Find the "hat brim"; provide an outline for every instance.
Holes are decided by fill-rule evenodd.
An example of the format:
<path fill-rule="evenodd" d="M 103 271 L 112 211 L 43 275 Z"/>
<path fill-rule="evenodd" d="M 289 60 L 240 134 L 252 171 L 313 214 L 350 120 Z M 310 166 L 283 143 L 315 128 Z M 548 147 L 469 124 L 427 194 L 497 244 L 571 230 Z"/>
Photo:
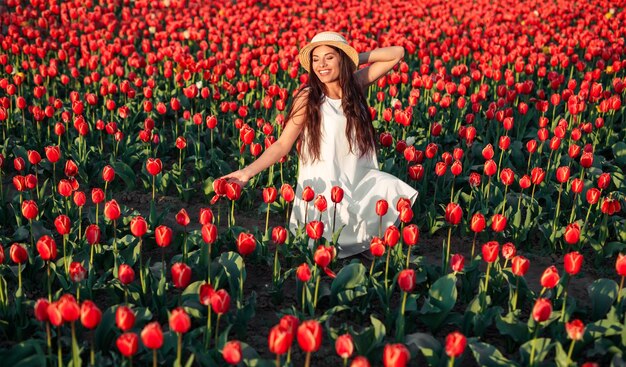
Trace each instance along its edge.
<path fill-rule="evenodd" d="M 344 52 L 349 58 L 352 62 L 356 70 L 358 68 L 359 60 L 359 55 L 357 51 L 352 47 L 346 43 L 338 41 L 319 41 L 310 43 L 300 50 L 299 57 L 301 66 L 308 72 L 310 72 L 310 53 L 317 47 L 323 45 L 332 46 L 338 48 Z"/>

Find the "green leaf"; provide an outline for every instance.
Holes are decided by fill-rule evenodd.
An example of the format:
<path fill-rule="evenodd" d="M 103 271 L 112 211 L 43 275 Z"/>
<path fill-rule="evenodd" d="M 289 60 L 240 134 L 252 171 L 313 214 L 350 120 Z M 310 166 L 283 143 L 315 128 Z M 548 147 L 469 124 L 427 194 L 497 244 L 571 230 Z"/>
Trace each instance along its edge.
<path fill-rule="evenodd" d="M 620 141 L 613 145 L 613 155 L 617 164 L 622 167 L 626 166 L 626 144 L 622 141 Z"/>
<path fill-rule="evenodd" d="M 554 346 L 554 343 L 551 343 L 551 338 L 535 338 L 523 344 L 520 348 L 520 354 L 522 361 L 523 365 L 530 365 L 530 356 L 532 352 L 533 344 L 534 346 L 534 363 L 540 362 L 544 360 L 547 356 L 550 351 Z"/>
<path fill-rule="evenodd" d="M 470 348 L 478 365 L 482 366 L 491 367 L 500 367 L 519 366 L 518 364 L 504 357 L 498 349 L 491 345 L 483 342 L 479 342 L 476 338 L 470 338 L 468 341 L 468 345 Z"/>
<path fill-rule="evenodd" d="M 238 294 L 239 290 L 240 277 L 241 277 L 243 271 L 243 278 L 245 282 L 246 275 L 243 258 L 239 254 L 235 252 L 229 251 L 221 254 L 218 261 L 223 267 L 230 289 L 231 294 Z"/>
<path fill-rule="evenodd" d="M 567 353 L 560 342 L 555 342 L 556 350 L 556 352 L 555 361 L 558 367 L 567 367 L 569 366 L 574 362 L 568 358 Z"/>
<path fill-rule="evenodd" d="M 456 278 L 455 274 L 449 274 L 438 279 L 431 287 L 428 293 L 428 297 L 425 301 L 420 312 L 422 315 L 421 320 L 432 328 L 438 328 L 455 305 L 457 299 Z"/>
<path fill-rule="evenodd" d="M 520 343 L 529 339 L 528 325 L 524 322 L 520 322 L 518 318 L 520 312 L 517 310 L 509 313 L 505 317 L 500 316 L 496 317 L 496 326 L 501 334 L 510 336 L 515 342 Z"/>
<path fill-rule="evenodd" d="M 366 286 L 367 282 L 366 273 L 366 269 L 360 262 L 348 264 L 341 269 L 332 283 L 331 288 L 331 296 L 334 302 L 341 304 L 348 304 L 357 298 L 367 294 L 367 290 Z"/>
<path fill-rule="evenodd" d="M 592 320 L 597 320 L 605 316 L 611 307 L 617 297 L 618 287 L 617 283 L 615 281 L 608 279 L 598 279 L 588 286 L 588 290 L 589 296 L 592 302 L 592 309 L 591 316 Z"/>
<path fill-rule="evenodd" d="M 386 333 L 386 329 L 383 323 L 372 315 L 370 317 L 372 325 L 364 329 L 360 332 L 351 332 L 355 344 L 355 348 L 359 355 L 367 356 L 375 349 L 382 345 Z"/>
<path fill-rule="evenodd" d="M 134 171 L 125 163 L 121 161 L 117 161 L 112 164 L 116 174 L 123 180 L 126 185 L 126 189 L 131 190 L 134 188 L 135 184 L 136 176 Z"/>
<path fill-rule="evenodd" d="M 416 355 L 418 350 L 420 351 L 428 363 L 428 365 L 435 366 L 440 364 L 440 360 L 439 356 L 442 355 L 442 346 L 432 335 L 425 333 L 418 333 L 420 332 L 408 335 L 405 338 L 405 343 L 411 352 L 412 357 Z"/>

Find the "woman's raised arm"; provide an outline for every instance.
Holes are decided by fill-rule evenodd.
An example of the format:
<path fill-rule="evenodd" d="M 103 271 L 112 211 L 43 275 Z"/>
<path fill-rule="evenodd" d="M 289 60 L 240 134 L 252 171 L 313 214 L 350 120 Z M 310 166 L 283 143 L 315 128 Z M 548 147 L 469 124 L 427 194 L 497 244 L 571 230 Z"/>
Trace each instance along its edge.
<path fill-rule="evenodd" d="M 288 154 L 301 132 L 303 128 L 306 116 L 306 105 L 308 98 L 308 92 L 303 92 L 298 95 L 294 101 L 294 112 L 291 118 L 286 122 L 285 127 L 277 141 L 264 151 L 261 156 L 244 168 L 221 177 L 231 182 L 235 182 L 244 187 L 250 179 L 273 164 L 277 162 L 284 156 Z"/>
<path fill-rule="evenodd" d="M 393 46 L 389 47 L 379 48 L 359 54 L 359 64 L 371 64 L 355 72 L 355 77 L 357 81 L 363 88 L 367 87 L 389 71 L 404 57 L 404 48 L 399 46 Z"/>

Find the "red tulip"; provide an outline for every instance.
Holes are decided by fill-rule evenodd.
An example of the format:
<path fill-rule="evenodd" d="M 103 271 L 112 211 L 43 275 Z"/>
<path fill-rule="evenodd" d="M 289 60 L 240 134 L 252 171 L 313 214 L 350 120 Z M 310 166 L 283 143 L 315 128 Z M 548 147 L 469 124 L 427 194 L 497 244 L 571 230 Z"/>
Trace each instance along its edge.
<path fill-rule="evenodd" d="M 10 250 L 10 257 L 13 262 L 17 264 L 21 264 L 26 262 L 27 260 L 28 262 L 28 253 L 25 248 L 21 244 L 15 243 L 11 245 Z"/>
<path fill-rule="evenodd" d="M 451 173 L 455 176 L 457 176 L 461 174 L 462 172 L 462 165 L 460 161 L 456 160 L 455 160 L 452 165 L 451 168 Z"/>
<path fill-rule="evenodd" d="M 101 232 L 99 226 L 95 224 L 91 224 L 86 228 L 85 232 L 85 236 L 87 240 L 88 244 L 93 245 L 97 244 L 100 242 L 101 238 Z"/>
<path fill-rule="evenodd" d="M 470 173 L 468 180 L 470 186 L 474 188 L 479 186 L 481 183 L 481 177 L 478 173 L 474 172 Z"/>
<path fill-rule="evenodd" d="M 93 329 L 98 326 L 100 322 L 102 317 L 102 311 L 98 308 L 96 304 L 89 300 L 87 300 L 82 303 L 80 311 L 81 315 L 80 314 L 80 319 L 83 326 L 88 329 Z"/>
<path fill-rule="evenodd" d="M 66 179 L 61 179 L 58 184 L 57 186 L 57 190 L 60 195 L 64 197 L 69 197 L 72 193 L 73 189 L 72 185 L 70 181 Z"/>
<path fill-rule="evenodd" d="M 141 216 L 137 216 L 132 219 L 131 220 L 130 225 L 130 229 L 132 234 L 137 237 L 141 237 L 146 233 L 148 229 L 148 225 L 144 218 Z"/>
<path fill-rule="evenodd" d="M 169 329 L 177 333 L 186 333 L 190 329 L 191 325 L 191 320 L 189 316 L 182 307 L 178 307 L 172 311 L 169 317 Z"/>
<path fill-rule="evenodd" d="M 335 344 L 335 350 L 339 357 L 343 359 L 347 359 L 353 354 L 354 348 L 354 344 L 351 335 L 346 333 L 346 334 L 341 335 L 336 339 Z"/>
<path fill-rule="evenodd" d="M 70 294 L 64 294 L 58 301 L 58 308 L 64 321 L 68 322 L 72 322 L 78 320 L 80 316 L 80 308 L 75 298 Z"/>
<path fill-rule="evenodd" d="M 411 208 L 411 202 L 408 198 L 402 197 L 398 199 L 398 200 L 396 203 L 396 210 L 399 212 L 401 212 L 403 208 Z"/>
<path fill-rule="evenodd" d="M 529 176 L 527 175 L 523 175 L 525 176 L 521 177 L 519 183 L 521 188 L 524 189 L 528 188 L 531 184 L 531 180 Z"/>
<path fill-rule="evenodd" d="M 45 153 L 46 157 L 50 163 L 55 163 L 59 160 L 61 155 L 60 148 L 57 146 L 47 146 L 49 147 L 45 147 Z"/>
<path fill-rule="evenodd" d="M 311 277 L 311 271 L 309 265 L 306 263 L 304 263 L 297 267 L 296 271 L 296 275 L 298 279 L 302 282 L 307 282 Z"/>
<path fill-rule="evenodd" d="M 118 278 L 122 284 L 127 285 L 133 282 L 135 278 L 135 273 L 132 267 L 126 264 L 121 264 L 118 269 Z"/>
<path fill-rule="evenodd" d="M 223 289 L 221 289 L 214 292 L 211 296 L 211 305 L 213 312 L 220 315 L 228 312 L 230 306 L 230 302 L 231 298 L 227 291 Z"/>
<path fill-rule="evenodd" d="M 322 268 L 327 268 L 332 260 L 334 256 L 334 252 L 332 247 L 328 246 L 318 246 L 314 254 L 314 261 L 316 265 Z"/>
<path fill-rule="evenodd" d="M 35 201 L 31 200 L 23 200 L 21 207 L 22 214 L 26 219 L 30 220 L 35 218 L 38 214 L 38 207 Z"/>
<path fill-rule="evenodd" d="M 611 177 L 609 173 L 603 173 L 598 177 L 597 181 L 597 185 L 599 189 L 603 190 L 608 188 L 610 184 L 611 180 Z"/>
<path fill-rule="evenodd" d="M 313 200 L 315 195 L 315 193 L 311 187 L 310 186 L 306 186 L 303 190 L 302 195 L 302 200 L 309 202 Z"/>
<path fill-rule="evenodd" d="M 203 225 L 201 231 L 203 241 L 208 244 L 213 244 L 216 240 L 218 235 L 217 231 L 217 226 L 211 223 L 210 223 Z"/>
<path fill-rule="evenodd" d="M 532 311 L 532 316 L 535 322 L 539 323 L 547 320 L 550 316 L 552 312 L 552 305 L 549 299 L 543 298 L 538 298 L 536 301 Z"/>
<path fill-rule="evenodd" d="M 620 253 L 617 258 L 615 266 L 616 271 L 618 275 L 623 277 L 626 276 L 626 255 L 624 255 Z"/>
<path fill-rule="evenodd" d="M 507 260 L 509 260 L 513 258 L 516 254 L 516 248 L 514 244 L 510 242 L 503 244 L 501 252 L 503 257 Z"/>
<path fill-rule="evenodd" d="M 459 204 L 455 203 L 449 203 L 446 208 L 445 215 L 445 219 L 449 224 L 454 225 L 458 225 L 461 221 L 463 216 L 463 212 L 461 207 Z"/>
<path fill-rule="evenodd" d="M 73 177 L 77 175 L 78 173 L 78 167 L 74 161 L 70 159 L 68 159 L 65 166 L 64 171 L 65 175 L 69 177 Z"/>
<path fill-rule="evenodd" d="M 382 199 L 381 199 L 377 201 L 375 209 L 377 215 L 382 217 L 383 216 L 387 213 L 388 209 L 388 203 L 386 200 Z"/>
<path fill-rule="evenodd" d="M 173 233 L 172 229 L 164 225 L 159 225 L 155 230 L 155 237 L 156 243 L 159 247 L 163 247 L 161 248 L 167 247 L 171 244 Z"/>
<path fill-rule="evenodd" d="M 73 197 L 73 202 L 74 202 L 76 206 L 81 207 L 85 205 L 86 201 L 86 196 L 84 192 L 80 191 L 75 191 Z"/>
<path fill-rule="evenodd" d="M 334 203 L 339 203 L 343 200 L 344 192 L 342 188 L 338 186 L 334 186 L 331 190 L 331 201 Z"/>
<path fill-rule="evenodd" d="M 162 330 L 160 324 L 156 321 L 148 323 L 142 330 L 141 333 L 141 338 L 144 345 L 149 349 L 159 349 L 163 344 L 163 335 Z"/>
<path fill-rule="evenodd" d="M 179 262 L 172 265 L 171 269 L 172 281 L 175 287 L 181 289 L 185 288 L 189 285 L 191 278 L 192 272 L 190 267 L 184 263 Z"/>
<path fill-rule="evenodd" d="M 283 184 L 280 189 L 280 193 L 283 199 L 287 202 L 291 202 L 293 201 L 295 197 L 295 193 L 291 185 L 287 184 Z"/>
<path fill-rule="evenodd" d="M 274 244 L 279 245 L 284 244 L 286 240 L 287 236 L 287 230 L 283 227 L 279 226 L 272 228 L 272 232 L 271 237 Z"/>
<path fill-rule="evenodd" d="M 445 345 L 445 352 L 447 356 L 452 358 L 456 358 L 462 355 L 465 349 L 467 344 L 467 340 L 465 336 L 459 332 L 456 331 L 451 333 L 446 336 Z"/>
<path fill-rule="evenodd" d="M 50 303 L 49 303 L 47 299 L 43 298 L 41 298 L 36 301 L 34 308 L 34 312 L 35 318 L 39 321 L 44 322 L 48 321 L 48 313 L 47 309 Z"/>
<path fill-rule="evenodd" d="M 205 283 L 204 283 L 200 286 L 199 293 L 199 299 L 201 304 L 205 306 L 209 306 L 210 304 L 210 299 L 214 292 L 214 289 L 211 284 Z"/>
<path fill-rule="evenodd" d="M 314 201 L 314 205 L 315 207 L 320 213 L 326 211 L 327 209 L 327 201 L 325 197 L 326 196 L 319 194 Z"/>
<path fill-rule="evenodd" d="M 515 176 L 513 170 L 509 168 L 506 168 L 502 170 L 500 174 L 500 178 L 503 184 L 507 186 L 511 185 L 514 181 L 515 180 Z"/>
<path fill-rule="evenodd" d="M 582 167 L 587 168 L 591 167 L 593 163 L 594 157 L 592 152 L 584 151 L 581 156 L 580 160 L 580 164 Z"/>
<path fill-rule="evenodd" d="M 592 205 L 596 204 L 599 200 L 601 193 L 597 188 L 590 188 L 586 193 L 586 199 L 589 204 Z"/>
<path fill-rule="evenodd" d="M 322 328 L 319 322 L 315 320 L 308 320 L 301 323 L 297 330 L 297 340 L 300 347 L 305 353 L 316 352 L 320 348 L 322 340 Z"/>
<path fill-rule="evenodd" d="M 49 304 L 47 308 L 48 320 L 53 326 L 59 326 L 63 324 L 64 320 L 59 308 L 59 302 L 57 301 L 58 302 L 53 302 Z"/>
<path fill-rule="evenodd" d="M 148 158 L 146 162 L 146 169 L 150 175 L 155 176 L 161 173 L 163 166 L 161 160 L 158 158 Z"/>
<path fill-rule="evenodd" d="M 294 335 L 291 330 L 287 328 L 280 324 L 278 324 L 271 329 L 268 338 L 268 343 L 270 352 L 274 354 L 281 355 L 287 353 L 292 344 Z"/>
<path fill-rule="evenodd" d="M 564 267 L 566 272 L 571 275 L 576 275 L 580 271 L 584 257 L 579 252 L 575 251 L 564 255 Z"/>
<path fill-rule="evenodd" d="M 564 183 L 568 181 L 570 176 L 570 170 L 569 166 L 562 166 L 556 169 L 556 176 L 557 182 L 562 183 Z"/>
<path fill-rule="evenodd" d="M 94 204 L 98 204 L 104 201 L 104 192 L 102 189 L 98 188 L 93 188 L 91 193 L 91 197 L 92 201 Z"/>
<path fill-rule="evenodd" d="M 484 215 L 480 213 L 475 213 L 472 217 L 471 219 L 470 228 L 473 232 L 478 233 L 483 231 L 486 226 L 486 221 Z"/>
<path fill-rule="evenodd" d="M 104 212 L 105 217 L 111 221 L 114 221 L 118 219 L 121 215 L 121 210 L 116 200 L 112 200 L 105 203 Z"/>
<path fill-rule="evenodd" d="M 276 199 L 277 195 L 277 191 L 275 187 L 268 187 L 263 189 L 263 199 L 264 203 L 269 204 L 273 203 Z"/>
<path fill-rule="evenodd" d="M 180 225 L 184 227 L 188 226 L 190 222 L 190 218 L 187 212 L 183 207 L 175 216 L 176 222 Z"/>
<path fill-rule="evenodd" d="M 128 332 L 119 336 L 116 341 L 116 345 L 121 354 L 126 357 L 130 357 L 136 354 L 138 350 L 138 340 L 139 338 L 136 333 Z"/>
<path fill-rule="evenodd" d="M 488 263 L 492 263 L 496 261 L 498 256 L 499 250 L 499 243 L 496 241 L 490 241 L 484 244 L 483 243 L 482 250 L 483 260 L 487 262 Z"/>
<path fill-rule="evenodd" d="M 202 208 L 200 209 L 199 218 L 199 223 L 202 225 L 208 224 L 213 222 L 213 218 L 214 218 L 212 210 L 209 208 Z"/>
<path fill-rule="evenodd" d="M 505 228 L 507 223 L 507 219 L 504 215 L 497 213 L 499 214 L 495 214 L 492 218 L 492 223 L 491 227 L 494 232 L 500 232 L 504 231 Z"/>
<path fill-rule="evenodd" d="M 565 323 L 565 328 L 569 339 L 576 341 L 582 340 L 585 329 L 585 326 L 581 320 L 577 319 Z"/>
<path fill-rule="evenodd" d="M 571 185 L 571 189 L 573 193 L 579 194 L 582 192 L 584 185 L 584 181 L 578 178 L 576 178 L 572 180 Z"/>
<path fill-rule="evenodd" d="M 538 167 L 536 167 L 531 170 L 531 183 L 534 185 L 540 185 L 543 181 L 545 177 L 545 172 L 542 168 Z"/>
<path fill-rule="evenodd" d="M 512 257 L 512 272 L 517 276 L 524 276 L 528 270 L 530 264 L 529 260 L 524 257 L 520 255 L 519 255 Z"/>
<path fill-rule="evenodd" d="M 392 225 L 387 228 L 384 234 L 384 240 L 386 245 L 390 247 L 394 247 L 396 245 L 399 240 L 400 236 L 400 232 L 398 228 Z"/>
<path fill-rule="evenodd" d="M 47 235 L 43 235 L 37 242 L 36 247 L 39 254 L 43 261 L 50 261 L 56 259 L 57 255 L 57 247 L 55 242 L 53 238 Z"/>
<path fill-rule="evenodd" d="M 241 232 L 238 237 L 236 243 L 238 251 L 242 256 L 246 256 L 251 254 L 255 251 L 256 247 L 256 240 L 253 234 Z"/>
<path fill-rule="evenodd" d="M 102 173 L 102 177 L 105 182 L 112 182 L 115 176 L 115 172 L 114 168 L 109 165 L 107 165 L 103 168 Z"/>
<path fill-rule="evenodd" d="M 558 271 L 554 265 L 552 265 L 544 270 L 540 280 L 542 287 L 550 289 L 555 287 L 558 283 L 560 279 L 560 275 L 559 275 Z"/>
<path fill-rule="evenodd" d="M 320 221 L 315 220 L 306 224 L 306 232 L 309 237 L 310 238 L 314 240 L 320 239 L 322 237 L 324 230 L 324 223 Z"/>
<path fill-rule="evenodd" d="M 235 201 L 239 199 L 241 195 L 241 186 L 238 184 L 234 182 L 227 182 L 225 185 L 225 193 L 227 198 L 232 201 Z"/>
<path fill-rule="evenodd" d="M 380 257 L 384 254 L 385 250 L 385 245 L 383 241 L 378 237 L 373 237 L 370 243 L 370 250 L 371 254 L 375 257 Z"/>
<path fill-rule="evenodd" d="M 566 229 L 563 235 L 564 241 L 571 245 L 575 244 L 579 241 L 580 235 L 580 228 L 578 224 L 576 223 L 572 223 L 567 225 Z"/>
<path fill-rule="evenodd" d="M 493 158 L 494 154 L 494 150 L 492 145 L 491 144 L 487 144 L 483 149 L 482 151 L 482 155 L 485 160 L 485 161 L 490 160 Z"/>
<path fill-rule="evenodd" d="M 402 223 L 409 223 L 413 218 L 413 211 L 409 205 L 405 205 L 400 209 L 399 218 Z"/>
<path fill-rule="evenodd" d="M 490 159 L 486 161 L 483 168 L 484 172 L 483 173 L 487 176 L 493 176 L 497 171 L 497 164 L 491 159 Z"/>
<path fill-rule="evenodd" d="M 462 254 L 453 254 L 451 257 L 450 261 L 451 269 L 455 272 L 459 272 L 463 271 L 464 267 L 465 260 Z"/>
<path fill-rule="evenodd" d="M 399 274 L 397 280 L 399 287 L 402 291 L 407 292 L 407 293 L 412 292 L 415 287 L 416 283 L 416 275 L 414 269 L 403 269 Z"/>
<path fill-rule="evenodd" d="M 226 363 L 233 365 L 236 365 L 240 363 L 242 359 L 241 345 L 239 341 L 228 341 L 224 346 L 222 350 L 222 355 Z"/>
<path fill-rule="evenodd" d="M 604 214 L 611 216 L 616 213 L 621 211 L 621 205 L 619 201 L 611 197 L 605 197 L 601 205 L 601 212 Z"/>
<path fill-rule="evenodd" d="M 39 164 L 41 160 L 41 156 L 38 151 L 32 150 L 28 150 L 27 152 L 27 156 L 30 163 L 30 164 L 35 165 Z"/>
<path fill-rule="evenodd" d="M 87 272 L 82 263 L 75 261 L 74 261 L 70 263 L 69 268 L 69 276 L 72 281 L 76 283 L 80 282 L 85 279 Z"/>
<path fill-rule="evenodd" d="M 404 344 L 398 344 L 389 344 L 385 345 L 383 353 L 383 363 L 384 367 L 402 367 L 406 366 L 411 357 L 410 353 Z"/>
<path fill-rule="evenodd" d="M 419 240 L 419 234 L 420 234 L 418 226 L 414 224 L 412 224 L 403 228 L 402 233 L 403 242 L 408 246 L 412 246 L 416 244 Z"/>
<path fill-rule="evenodd" d="M 370 364 L 367 358 L 363 356 L 359 356 L 355 357 L 350 365 L 350 367 L 370 367 Z"/>
<path fill-rule="evenodd" d="M 117 326 L 121 331 L 125 332 L 131 329 L 135 322 L 135 315 L 133 311 L 128 307 L 123 305 L 117 307 L 115 317 L 115 322 Z"/>

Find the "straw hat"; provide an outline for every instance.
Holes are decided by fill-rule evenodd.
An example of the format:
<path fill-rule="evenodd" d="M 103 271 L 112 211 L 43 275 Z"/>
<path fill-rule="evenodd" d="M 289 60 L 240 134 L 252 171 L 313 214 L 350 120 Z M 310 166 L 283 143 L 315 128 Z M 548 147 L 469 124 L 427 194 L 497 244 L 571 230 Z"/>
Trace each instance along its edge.
<path fill-rule="evenodd" d="M 358 68 L 359 60 L 359 55 L 357 51 L 349 45 L 344 37 L 337 33 L 333 32 L 321 32 L 314 36 L 310 43 L 300 50 L 299 54 L 300 64 L 310 73 L 310 54 L 315 47 L 322 45 L 333 46 L 343 51 L 351 60 L 356 68 Z"/>

